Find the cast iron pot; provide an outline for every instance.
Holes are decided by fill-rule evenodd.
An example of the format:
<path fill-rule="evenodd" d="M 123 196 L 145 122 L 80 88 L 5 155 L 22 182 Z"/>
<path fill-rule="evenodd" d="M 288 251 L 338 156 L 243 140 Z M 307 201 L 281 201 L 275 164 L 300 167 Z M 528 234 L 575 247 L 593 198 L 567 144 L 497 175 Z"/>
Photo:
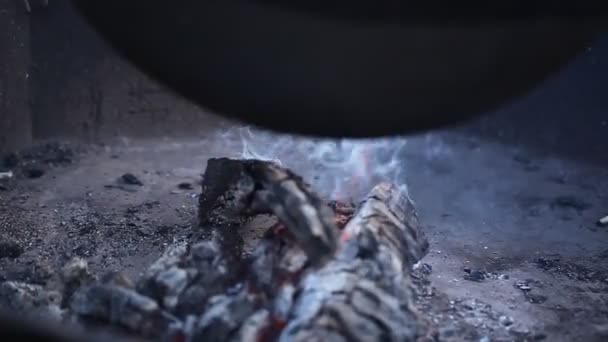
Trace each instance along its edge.
<path fill-rule="evenodd" d="M 143 70 L 189 99 L 218 114 L 282 132 L 335 137 L 366 137 L 408 133 L 435 128 L 454 123 L 491 111 L 526 93 L 592 43 L 607 10 L 592 1 L 562 2 L 540 0 L 502 2 L 460 1 L 325 0 L 293 1 L 263 0 L 150 0 L 145 2 L 117 0 L 92 1 L 72 0 L 92 25 L 120 52 Z"/>

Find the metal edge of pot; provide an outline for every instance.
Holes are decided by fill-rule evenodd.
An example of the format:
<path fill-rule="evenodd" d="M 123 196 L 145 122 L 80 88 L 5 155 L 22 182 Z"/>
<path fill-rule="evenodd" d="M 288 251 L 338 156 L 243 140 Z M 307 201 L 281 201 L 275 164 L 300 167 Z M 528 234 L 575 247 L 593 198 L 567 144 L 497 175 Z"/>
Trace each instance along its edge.
<path fill-rule="evenodd" d="M 195 103 L 218 114 L 273 130 L 289 133 L 337 137 L 365 137 L 411 133 L 457 123 L 493 110 L 521 96 L 557 71 L 591 43 L 598 28 L 596 21 L 567 21 L 556 19 L 513 21 L 464 27 L 405 27 L 401 25 L 333 20 L 323 16 L 281 9 L 252 1 L 149 1 L 146 7 L 118 0 L 99 2 L 73 0 L 82 13 L 117 50 L 141 69 Z"/>

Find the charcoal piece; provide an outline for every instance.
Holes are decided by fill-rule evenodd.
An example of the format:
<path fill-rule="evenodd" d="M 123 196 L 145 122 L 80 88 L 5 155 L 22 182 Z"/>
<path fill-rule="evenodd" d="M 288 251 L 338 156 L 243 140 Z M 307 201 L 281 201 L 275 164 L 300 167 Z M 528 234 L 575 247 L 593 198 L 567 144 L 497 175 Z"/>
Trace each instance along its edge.
<path fill-rule="evenodd" d="M 11 281 L 7 281 L 0 284 L 0 305 L 4 308 L 18 314 L 22 314 L 39 318 L 58 320 L 62 319 L 62 311 L 59 306 L 61 302 L 61 294 L 55 291 L 50 291 L 45 289 L 39 285 Z"/>
<path fill-rule="evenodd" d="M 121 272 L 115 271 L 111 271 L 106 273 L 101 277 L 100 282 L 103 284 L 120 287 L 128 289 L 135 289 L 135 285 L 131 278 L 125 274 Z"/>
<path fill-rule="evenodd" d="M 11 241 L 0 241 L 0 259 L 5 258 L 9 258 L 14 259 L 19 257 L 24 251 L 24 250 L 18 243 Z"/>
<path fill-rule="evenodd" d="M 31 263 L 29 262 L 13 263 L 9 264 L 0 270 L 0 280 L 7 280 L 39 285 L 45 285 L 52 277 L 54 273 L 49 266 L 37 261 Z"/>
<path fill-rule="evenodd" d="M 413 267 L 427 251 L 428 243 L 419 226 L 416 211 L 404 188 L 390 184 L 381 184 L 375 187 L 356 210 L 331 208 L 316 198 L 298 177 L 275 165 L 267 162 L 226 160 L 210 162 L 211 169 L 207 176 L 221 171 L 225 162 L 237 170 L 229 183 L 215 184 L 217 197 L 208 191 L 204 201 L 207 212 L 201 212 L 201 230 L 210 232 L 201 242 L 174 245 L 144 273 L 134 290 L 118 278 L 104 279 L 98 283 L 87 283 L 72 296 L 70 307 L 76 315 L 124 327 L 147 337 L 192 341 L 297 341 L 320 340 L 341 341 L 360 340 L 413 341 L 428 334 L 427 325 L 412 306 L 411 273 Z M 243 272 L 226 257 L 225 243 L 226 229 L 233 229 L 238 234 L 239 225 L 253 213 L 268 209 L 281 218 L 280 222 L 268 230 L 246 264 L 249 272 Z M 334 220 L 338 212 L 349 215 L 340 237 Z M 328 236 L 333 236 L 333 253 L 321 246 Z M 311 252 L 322 253 L 321 257 L 311 256 Z M 212 206 L 212 197 L 218 202 Z M 315 239 L 317 233 L 324 238 Z M 213 179 L 207 178 L 210 187 Z"/>
<path fill-rule="evenodd" d="M 169 338 L 168 341 L 192 341 L 192 337 L 194 334 L 197 322 L 199 317 L 195 315 L 188 315 L 183 319 L 182 323 L 175 331 L 171 331 L 167 334 Z"/>
<path fill-rule="evenodd" d="M 384 247 L 376 255 L 389 258 L 387 252 L 395 256 L 393 263 L 398 260 L 403 269 L 395 268 L 395 272 L 409 271 L 428 251 L 428 241 L 420 227 L 416 210 L 404 187 L 388 183 L 381 183 L 372 189 L 363 202 L 354 217 L 347 225 L 342 233 L 342 240 L 346 242 L 342 247 L 344 256 L 353 256 L 347 251 L 362 248 L 361 242 L 367 238 L 371 238 L 372 242 Z"/>
<path fill-rule="evenodd" d="M 125 184 L 132 185 L 143 186 L 143 182 L 137 177 L 134 175 L 130 173 L 126 173 L 122 175 L 120 179 Z"/>
<path fill-rule="evenodd" d="M 231 279 L 226 262 L 221 253 L 219 244 L 212 240 L 198 243 L 190 247 L 183 244 L 178 244 L 171 247 L 144 273 L 137 286 L 139 292 L 156 300 L 164 308 L 176 313 L 180 316 L 196 313 L 200 313 L 203 309 L 208 298 L 221 292 L 227 285 Z"/>
<path fill-rule="evenodd" d="M 199 224 L 201 228 L 221 227 L 238 228 L 246 218 L 242 214 L 248 206 L 254 191 L 254 184 L 253 180 L 246 170 L 244 161 L 225 158 L 212 158 L 208 160 L 207 165 L 202 181 L 202 190 L 199 200 Z"/>
<path fill-rule="evenodd" d="M 519 282 L 515 282 L 514 287 L 520 290 L 525 293 L 526 292 L 528 292 L 532 290 L 532 287 L 529 286 L 528 282 L 527 282 L 517 281 Z"/>
<path fill-rule="evenodd" d="M 200 314 L 205 311 L 206 304 L 209 299 L 210 298 L 222 292 L 220 288 L 211 283 L 211 286 L 204 286 L 206 285 L 204 281 L 198 281 L 188 286 L 184 291 L 180 293 L 174 311 L 179 317 L 183 317 L 187 315 Z"/>
<path fill-rule="evenodd" d="M 187 182 L 182 182 L 177 185 L 178 188 L 182 190 L 193 190 L 194 188 L 192 184 Z"/>
<path fill-rule="evenodd" d="M 91 283 L 96 279 L 91 273 L 88 267 L 86 260 L 76 257 L 66 263 L 61 270 L 60 276 L 64 286 L 63 293 L 62 307 L 68 306 L 73 294 L 78 288 Z"/>
<path fill-rule="evenodd" d="M 156 262 L 152 264 L 144 274 L 142 279 L 146 279 L 153 278 L 157 274 L 162 271 L 178 265 L 183 260 L 187 257 L 188 250 L 188 246 L 182 243 L 181 243 L 170 246 L 165 252 Z"/>
<path fill-rule="evenodd" d="M 80 288 L 73 296 L 70 307 L 75 314 L 82 318 L 103 321 L 121 326 L 133 332 L 137 332 L 147 337 L 152 337 L 159 336 L 165 333 L 170 325 L 175 322 L 175 318 L 163 311 L 154 300 L 138 293 L 133 290 L 110 284 L 105 284 L 98 283 Z"/>
<path fill-rule="evenodd" d="M 548 271 L 559 268 L 561 262 L 560 258 L 556 256 L 551 256 L 553 257 L 541 257 L 537 258 L 534 262 L 537 266 L 543 270 Z"/>
<path fill-rule="evenodd" d="M 234 261 L 239 260 L 242 253 L 243 240 L 238 230 L 248 218 L 246 212 L 254 190 L 254 185 L 253 181 L 245 169 L 243 161 L 224 158 L 213 158 L 208 160 L 202 181 L 202 191 L 199 197 L 199 232 L 193 236 L 193 240 L 210 239 L 215 235 L 220 242 L 226 257 Z"/>
<path fill-rule="evenodd" d="M 210 299 L 205 312 L 199 319 L 194 329 L 193 341 L 239 341 L 232 336 L 238 336 L 241 328 L 248 329 L 251 323 L 250 318 L 258 309 L 259 298 L 253 295 L 249 294 L 246 288 L 242 287 L 236 294 L 219 295 Z"/>
<path fill-rule="evenodd" d="M 371 281 L 346 272 L 336 273 L 319 273 L 320 278 L 310 278 L 303 285 L 303 292 L 297 303 L 293 312 L 293 317 L 281 335 L 280 341 L 340 340 L 347 341 L 353 340 L 362 341 L 414 341 L 420 332 L 418 330 L 419 322 L 413 310 L 404 306 L 397 297 L 383 290 Z M 334 284 L 315 285 L 311 281 L 334 281 Z"/>
<path fill-rule="evenodd" d="M 194 270 L 188 270 L 182 267 L 187 262 L 188 254 L 187 245 L 179 244 L 170 247 L 155 263 L 150 266 L 141 279 L 137 287 L 140 293 L 155 299 L 164 307 L 168 309 L 173 309 L 177 304 L 177 299 L 179 295 L 187 286 L 190 278 L 194 277 Z"/>
<path fill-rule="evenodd" d="M 230 267 L 227 260 L 220 250 L 219 244 L 212 241 L 205 241 L 192 246 L 190 250 L 191 265 L 196 271 L 196 275 L 184 290 L 179 295 L 175 311 L 181 316 L 194 313 L 198 314 L 202 312 L 208 299 L 223 292 L 229 286 L 234 283 L 235 279 L 241 277 L 241 272 L 234 267 Z"/>
<path fill-rule="evenodd" d="M 589 209 L 593 205 L 580 198 L 573 196 L 559 196 L 552 201 L 550 206 L 553 208 L 569 208 L 574 209 L 580 212 Z"/>
<path fill-rule="evenodd" d="M 24 170 L 25 175 L 28 179 L 29 178 L 33 179 L 42 177 L 45 173 L 45 172 L 43 169 L 39 168 L 27 168 L 29 169 Z"/>
<path fill-rule="evenodd" d="M 331 209 L 337 214 L 353 215 L 354 214 L 356 210 L 356 206 L 354 203 L 350 202 L 346 202 L 334 200 L 333 200 L 328 203 L 328 204 Z"/>
<path fill-rule="evenodd" d="M 0 168 L 0 181 L 5 181 L 10 179 L 13 178 L 14 175 L 12 171 Z"/>
<path fill-rule="evenodd" d="M 135 193 L 138 191 L 132 188 L 129 188 L 123 185 L 107 184 L 103 186 L 105 187 L 103 188 L 110 189 L 116 189 L 121 190 L 126 192 Z"/>
<path fill-rule="evenodd" d="M 61 277 L 64 282 L 75 283 L 85 283 L 90 281 L 94 279 L 94 277 L 89 270 L 87 261 L 81 258 L 76 257 L 68 261 L 63 267 L 61 271 Z"/>
<path fill-rule="evenodd" d="M 308 265 L 307 261 L 307 257 L 303 250 L 297 245 L 295 241 L 284 234 L 269 231 L 260 241 L 255 249 L 251 258 L 250 269 L 255 287 L 269 296 L 273 296 L 281 291 L 281 287 L 286 283 L 292 283 L 298 282 L 301 274 Z"/>
<path fill-rule="evenodd" d="M 16 152 L 12 152 L 7 154 L 3 157 L 3 164 L 2 162 L 3 167 L 7 168 L 8 169 L 14 169 L 18 166 L 20 162 L 20 158 L 18 154 Z"/>
<path fill-rule="evenodd" d="M 192 278 L 194 278 L 195 271 L 176 268 L 172 268 L 157 275 L 158 284 L 165 289 L 165 294 L 162 303 L 165 308 L 172 309 L 177 306 L 179 296 L 187 287 Z"/>
<path fill-rule="evenodd" d="M 533 304 L 541 304 L 547 301 L 548 298 L 546 296 L 538 294 L 536 294 L 528 292 L 524 292 L 525 296 L 527 301 Z"/>
<path fill-rule="evenodd" d="M 343 243 L 337 256 L 320 269 L 306 274 L 299 283 L 295 292 L 297 296 L 291 309 L 290 320 L 280 336 L 279 341 L 300 341 L 319 340 L 342 341 L 413 341 L 424 333 L 422 320 L 411 305 L 412 295 L 409 288 L 411 267 L 428 251 L 428 243 L 419 226 L 414 206 L 403 187 L 387 184 L 380 184 L 373 189 L 364 201 L 353 218 L 346 226 L 342 234 Z"/>
<path fill-rule="evenodd" d="M 476 282 L 482 282 L 488 278 L 489 274 L 483 270 L 475 269 L 471 269 L 465 268 L 464 271 L 466 273 L 463 278 L 466 280 Z"/>

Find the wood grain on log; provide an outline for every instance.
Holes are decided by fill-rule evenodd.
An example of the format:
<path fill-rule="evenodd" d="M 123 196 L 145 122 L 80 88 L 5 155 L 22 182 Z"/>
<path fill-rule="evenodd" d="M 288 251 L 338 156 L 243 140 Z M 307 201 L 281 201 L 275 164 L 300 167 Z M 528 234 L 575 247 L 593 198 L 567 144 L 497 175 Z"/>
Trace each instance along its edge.
<path fill-rule="evenodd" d="M 305 276 L 297 287 L 298 296 L 291 311 L 288 325 L 280 336 L 281 341 L 414 341 L 421 333 L 420 317 L 412 307 L 409 274 L 412 266 L 424 255 L 428 246 L 425 238 L 420 230 L 414 206 L 403 188 L 389 184 L 380 184 L 374 188 L 363 202 L 354 217 L 345 227 L 339 253 L 324 267 Z"/>

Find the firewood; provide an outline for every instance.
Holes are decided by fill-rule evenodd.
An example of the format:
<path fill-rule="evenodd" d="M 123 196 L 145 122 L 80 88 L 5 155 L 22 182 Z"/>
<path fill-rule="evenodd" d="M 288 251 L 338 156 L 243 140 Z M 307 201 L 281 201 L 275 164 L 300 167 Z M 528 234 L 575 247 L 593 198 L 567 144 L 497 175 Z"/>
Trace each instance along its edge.
<path fill-rule="evenodd" d="M 375 187 L 366 198 L 353 218 L 346 226 L 342 234 L 343 242 L 337 256 L 321 269 L 307 274 L 297 286 L 298 296 L 291 311 L 288 325 L 279 337 L 281 341 L 414 341 L 421 333 L 421 319 L 412 306 L 409 275 L 411 268 L 426 252 L 428 244 L 420 229 L 413 204 L 403 189 L 394 185 L 382 184 Z"/>

